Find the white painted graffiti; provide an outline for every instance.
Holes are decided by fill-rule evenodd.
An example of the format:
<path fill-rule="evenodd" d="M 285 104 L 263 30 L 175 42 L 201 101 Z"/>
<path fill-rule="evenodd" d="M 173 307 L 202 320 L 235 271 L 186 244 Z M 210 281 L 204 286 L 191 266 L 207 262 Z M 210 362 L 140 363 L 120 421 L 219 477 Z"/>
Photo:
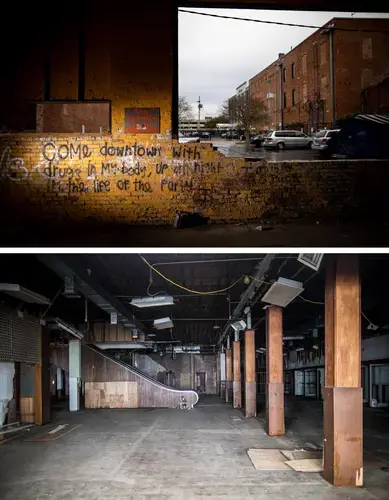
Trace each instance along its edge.
<path fill-rule="evenodd" d="M 8 147 L 3 151 L 0 161 L 0 177 L 6 177 L 13 181 L 21 181 L 26 179 L 29 174 L 28 170 L 25 166 L 23 158 L 13 157 L 12 158 L 11 149 L 12 148 Z"/>

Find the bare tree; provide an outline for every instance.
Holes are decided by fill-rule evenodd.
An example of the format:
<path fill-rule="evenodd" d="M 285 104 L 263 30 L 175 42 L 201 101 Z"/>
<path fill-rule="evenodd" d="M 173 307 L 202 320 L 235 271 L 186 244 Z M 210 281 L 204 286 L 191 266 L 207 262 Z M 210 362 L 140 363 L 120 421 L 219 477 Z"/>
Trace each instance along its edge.
<path fill-rule="evenodd" d="M 250 144 L 250 132 L 254 126 L 259 126 L 267 122 L 267 109 L 266 105 L 262 100 L 255 98 L 250 98 L 247 92 L 243 94 L 237 97 L 236 108 L 237 121 L 239 126 L 244 130 L 247 144 Z"/>
<path fill-rule="evenodd" d="M 219 117 L 221 117 L 228 122 L 229 120 L 229 106 L 228 99 L 225 99 L 221 105 L 219 106 L 218 111 L 217 113 Z"/>
<path fill-rule="evenodd" d="M 179 122 L 185 120 L 193 120 L 194 118 L 193 111 L 191 106 L 188 101 L 188 98 L 185 96 L 181 96 L 179 97 L 178 106 L 178 116 Z"/>

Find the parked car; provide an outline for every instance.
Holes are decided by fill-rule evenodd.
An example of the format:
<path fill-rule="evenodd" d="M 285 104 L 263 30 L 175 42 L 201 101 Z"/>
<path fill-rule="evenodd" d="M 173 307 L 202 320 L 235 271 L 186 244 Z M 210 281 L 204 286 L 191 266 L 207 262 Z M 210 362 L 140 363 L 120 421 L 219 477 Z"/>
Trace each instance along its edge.
<path fill-rule="evenodd" d="M 328 147 L 330 140 L 340 132 L 340 129 L 334 129 L 332 130 L 322 130 L 317 133 L 313 138 L 312 149 L 315 150 L 319 151 L 323 153 L 327 153 Z"/>
<path fill-rule="evenodd" d="M 258 135 L 253 136 L 250 141 L 250 143 L 256 147 L 261 147 L 264 141 L 264 137 L 262 134 L 258 134 Z"/>
<path fill-rule="evenodd" d="M 274 148 L 280 150 L 292 148 L 311 148 L 313 141 L 311 137 L 302 132 L 295 130 L 280 130 L 278 131 L 270 131 L 266 134 L 264 144 L 264 148 Z"/>
<path fill-rule="evenodd" d="M 180 137 L 179 135 L 179 142 L 182 143 L 198 143 L 200 142 L 200 138 L 198 137 L 186 137 L 181 135 Z"/>

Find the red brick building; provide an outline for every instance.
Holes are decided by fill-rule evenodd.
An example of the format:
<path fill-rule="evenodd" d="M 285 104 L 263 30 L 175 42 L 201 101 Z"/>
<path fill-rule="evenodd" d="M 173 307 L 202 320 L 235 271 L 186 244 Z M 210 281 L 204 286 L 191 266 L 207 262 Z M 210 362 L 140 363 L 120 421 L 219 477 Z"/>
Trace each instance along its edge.
<path fill-rule="evenodd" d="M 369 87 L 377 85 L 389 76 L 389 19 L 334 18 L 285 55 L 280 54 L 278 59 L 250 80 L 250 96 L 264 100 L 268 107 L 268 119 L 266 124 L 262 124 L 262 128 L 277 128 L 293 126 L 309 131 L 323 127 L 329 127 L 338 120 L 350 114 L 363 111 L 363 92 Z"/>

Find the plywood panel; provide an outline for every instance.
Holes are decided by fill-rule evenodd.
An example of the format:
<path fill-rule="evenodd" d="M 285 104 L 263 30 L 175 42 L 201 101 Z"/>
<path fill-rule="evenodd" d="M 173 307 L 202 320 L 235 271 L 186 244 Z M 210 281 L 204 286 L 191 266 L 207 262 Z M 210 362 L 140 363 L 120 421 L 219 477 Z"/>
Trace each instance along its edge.
<path fill-rule="evenodd" d="M 35 421 L 35 411 L 34 407 L 35 407 L 34 397 L 21 397 L 20 400 L 20 419 L 21 423 L 34 423 Z"/>
<path fill-rule="evenodd" d="M 87 382 L 85 385 L 85 404 L 87 408 L 138 408 L 138 388 L 136 382 Z"/>

